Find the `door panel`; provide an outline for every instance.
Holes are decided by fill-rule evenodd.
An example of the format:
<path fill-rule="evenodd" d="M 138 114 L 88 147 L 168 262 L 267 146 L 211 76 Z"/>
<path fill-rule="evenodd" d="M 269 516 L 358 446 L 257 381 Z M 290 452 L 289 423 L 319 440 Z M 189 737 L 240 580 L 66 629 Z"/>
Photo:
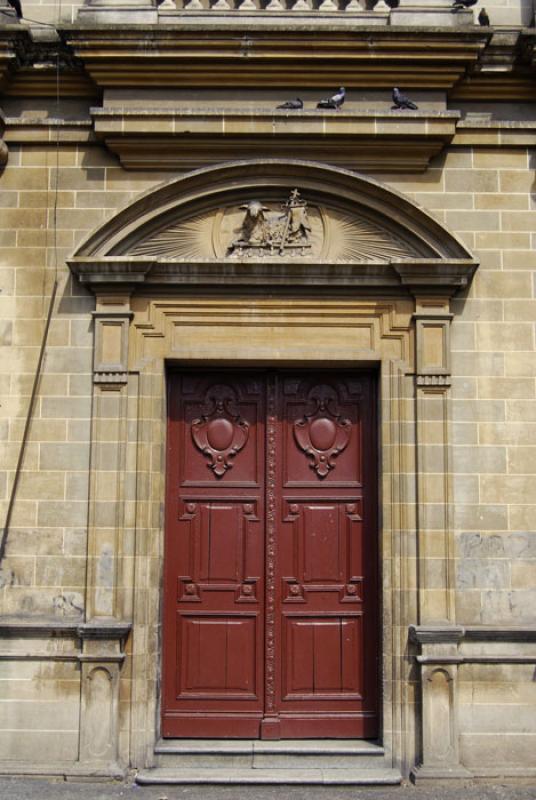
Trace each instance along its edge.
<path fill-rule="evenodd" d="M 249 375 L 225 373 L 187 373 L 169 376 L 168 478 L 167 482 L 163 665 L 162 730 L 163 736 L 258 736 L 263 707 L 264 505 L 264 379 Z"/>
<path fill-rule="evenodd" d="M 376 487 L 374 394 L 372 377 L 358 373 L 285 371 L 260 373 L 223 371 L 210 374 L 194 372 L 170 375 L 165 569 L 162 728 L 163 736 L 290 737 L 372 737 L 377 735 L 377 687 Z"/>
<path fill-rule="evenodd" d="M 276 488 L 279 523 L 276 537 L 277 557 L 275 653 L 280 657 L 276 704 L 278 722 L 268 726 L 265 736 L 295 737 L 370 736 L 377 735 L 376 683 L 377 657 L 376 573 L 374 501 L 376 473 L 373 445 L 374 411 L 371 378 L 366 376 L 328 372 L 288 376 L 282 373 L 275 381 L 280 447 L 276 447 Z"/>

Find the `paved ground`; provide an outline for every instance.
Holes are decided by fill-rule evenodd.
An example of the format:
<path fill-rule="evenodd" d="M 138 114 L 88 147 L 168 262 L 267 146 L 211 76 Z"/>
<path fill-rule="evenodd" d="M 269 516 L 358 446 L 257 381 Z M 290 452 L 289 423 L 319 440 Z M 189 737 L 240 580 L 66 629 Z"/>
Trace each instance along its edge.
<path fill-rule="evenodd" d="M 315 800 L 536 800 L 536 786 L 491 786 L 485 785 L 461 788 L 448 787 L 420 788 L 411 786 L 373 789 L 303 787 L 284 788 L 280 787 L 254 787 L 238 789 L 234 787 L 209 788 L 203 787 L 138 787 L 130 782 L 120 783 L 95 783 L 33 779 L 0 778 L 0 800 L 11 800 L 243 800 Z"/>

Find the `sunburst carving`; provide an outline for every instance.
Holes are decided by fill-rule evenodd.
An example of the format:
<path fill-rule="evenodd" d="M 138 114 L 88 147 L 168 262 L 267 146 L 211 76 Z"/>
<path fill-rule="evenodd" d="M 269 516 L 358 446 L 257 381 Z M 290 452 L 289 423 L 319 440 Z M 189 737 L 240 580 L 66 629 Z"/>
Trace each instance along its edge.
<path fill-rule="evenodd" d="M 321 209 L 311 205 L 309 213 L 311 227 L 310 246 L 306 256 L 333 262 L 382 262 L 419 255 L 415 248 L 381 225 L 364 217 L 327 208 Z M 153 233 L 146 239 L 137 243 L 130 251 L 132 255 L 158 259 L 187 260 L 210 259 L 222 259 L 230 257 L 229 248 L 236 237 L 245 213 L 236 206 L 230 206 L 224 209 L 212 210 L 176 222 Z M 266 258 L 266 253 L 256 254 L 258 258 Z M 281 254 L 281 258 L 286 258 L 289 254 Z M 273 259 L 274 253 L 268 253 Z"/>
<path fill-rule="evenodd" d="M 384 261 L 416 255 L 415 251 L 409 246 L 390 232 L 385 231 L 382 227 L 362 217 L 329 214 L 329 232 L 330 240 L 328 250 L 328 260 L 355 262 Z"/>
<path fill-rule="evenodd" d="M 164 228 L 145 240 L 137 243 L 131 251 L 131 255 L 159 258 L 182 259 L 195 259 L 211 257 L 215 256 L 213 245 L 214 211 L 206 213 L 181 221 L 170 227 Z"/>

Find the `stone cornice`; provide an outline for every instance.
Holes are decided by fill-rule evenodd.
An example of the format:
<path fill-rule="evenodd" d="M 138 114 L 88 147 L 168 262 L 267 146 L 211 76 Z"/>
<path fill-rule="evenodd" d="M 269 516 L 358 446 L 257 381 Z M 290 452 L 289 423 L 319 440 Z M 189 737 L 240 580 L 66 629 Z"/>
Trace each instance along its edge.
<path fill-rule="evenodd" d="M 59 33 L 84 63 L 93 80 L 101 87 L 194 87 L 215 86 L 214 64 L 217 60 L 217 86 L 236 89 L 251 86 L 324 88 L 343 84 L 348 88 L 390 88 L 398 84 L 408 88 L 449 89 L 477 62 L 491 36 L 491 31 L 474 26 L 453 29 L 368 26 L 352 26 L 347 18 L 295 21 L 291 28 L 288 20 L 228 18 L 210 15 L 204 22 L 183 14 L 179 23 L 141 26 L 122 26 L 119 37 L 116 26 L 104 25 L 97 27 L 65 26 Z"/>

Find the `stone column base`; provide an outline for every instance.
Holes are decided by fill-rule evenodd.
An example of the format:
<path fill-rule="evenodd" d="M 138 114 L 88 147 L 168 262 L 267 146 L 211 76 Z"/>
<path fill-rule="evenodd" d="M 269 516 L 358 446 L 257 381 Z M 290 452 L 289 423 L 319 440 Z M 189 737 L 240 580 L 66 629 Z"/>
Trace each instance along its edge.
<path fill-rule="evenodd" d="M 473 778 L 472 773 L 460 765 L 450 767 L 446 766 L 425 766 L 421 765 L 413 768 L 411 771 L 410 776 L 413 783 L 442 785 L 449 784 L 456 782 L 463 784 L 471 783 Z"/>

